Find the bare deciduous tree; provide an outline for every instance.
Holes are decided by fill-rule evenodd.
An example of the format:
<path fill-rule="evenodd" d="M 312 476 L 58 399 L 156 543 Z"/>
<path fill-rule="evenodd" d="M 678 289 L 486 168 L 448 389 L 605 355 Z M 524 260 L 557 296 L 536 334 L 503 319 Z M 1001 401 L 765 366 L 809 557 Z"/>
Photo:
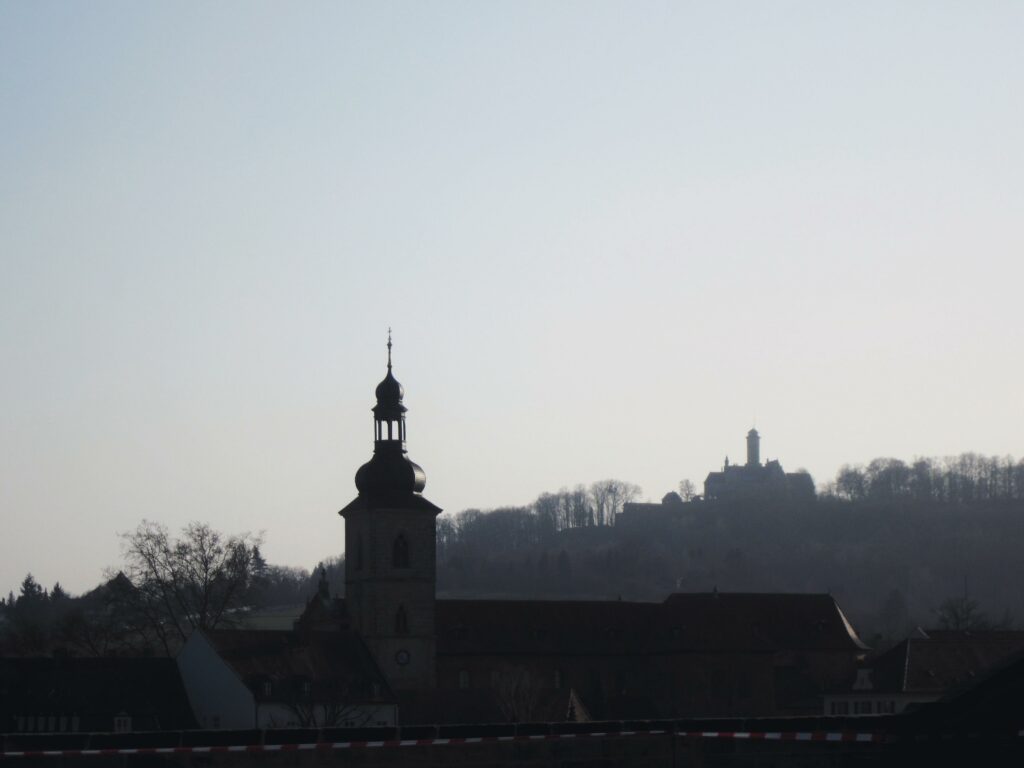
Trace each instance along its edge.
<path fill-rule="evenodd" d="M 492 679 L 492 684 L 496 701 L 504 716 L 511 722 L 529 722 L 537 716 L 541 703 L 542 687 L 536 676 L 522 666 L 501 665 L 495 672 Z"/>
<path fill-rule="evenodd" d="M 124 596 L 169 654 L 177 642 L 184 641 L 193 629 L 211 629 L 231 623 L 245 605 L 249 590 L 265 565 L 259 551 L 260 537 L 249 533 L 227 536 L 202 523 L 194 522 L 186 526 L 175 539 L 164 525 L 144 520 L 136 530 L 122 535 L 122 543 L 125 562 L 124 573 L 133 586 Z"/>
<path fill-rule="evenodd" d="M 684 502 L 691 502 L 697 495 L 697 490 L 695 485 L 690 479 L 685 479 L 679 482 L 679 495 Z"/>

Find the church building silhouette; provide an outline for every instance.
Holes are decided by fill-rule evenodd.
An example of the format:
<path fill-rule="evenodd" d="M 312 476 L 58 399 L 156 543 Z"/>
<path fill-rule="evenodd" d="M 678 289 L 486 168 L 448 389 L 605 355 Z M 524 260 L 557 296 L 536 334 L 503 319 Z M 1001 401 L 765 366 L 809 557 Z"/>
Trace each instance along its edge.
<path fill-rule="evenodd" d="M 339 512 L 345 523 L 345 597 L 314 597 L 295 629 L 357 633 L 396 696 L 401 722 L 472 722 L 502 720 L 782 715 L 819 714 L 824 693 L 845 683 L 866 650 L 833 598 L 828 594 L 676 593 L 661 602 L 437 599 L 436 591 L 436 519 L 442 510 L 423 496 L 427 474 L 408 457 L 405 390 L 394 376 L 390 333 L 386 374 L 375 390 L 373 456 L 354 475 L 358 495 Z"/>

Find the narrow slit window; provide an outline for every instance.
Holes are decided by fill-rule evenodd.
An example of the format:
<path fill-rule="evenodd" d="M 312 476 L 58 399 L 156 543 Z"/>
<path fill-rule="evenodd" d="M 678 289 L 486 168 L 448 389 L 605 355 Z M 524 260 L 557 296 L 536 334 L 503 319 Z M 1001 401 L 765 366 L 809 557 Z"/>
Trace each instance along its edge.
<path fill-rule="evenodd" d="M 409 568 L 409 546 L 404 534 L 399 534 L 396 538 L 393 547 L 393 567 L 398 568 Z"/>
<path fill-rule="evenodd" d="M 404 605 L 400 605 L 396 613 L 395 620 L 395 633 L 398 635 L 407 635 L 409 631 L 408 624 L 408 617 Z"/>

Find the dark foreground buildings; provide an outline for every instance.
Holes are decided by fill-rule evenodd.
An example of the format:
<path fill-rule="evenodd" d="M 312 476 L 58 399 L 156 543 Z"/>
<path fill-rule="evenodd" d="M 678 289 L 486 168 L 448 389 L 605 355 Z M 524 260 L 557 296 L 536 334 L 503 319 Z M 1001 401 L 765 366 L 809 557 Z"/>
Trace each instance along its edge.
<path fill-rule="evenodd" d="M 460 600 L 435 599 L 435 517 L 441 511 L 422 496 L 426 475 L 406 456 L 403 393 L 388 364 L 388 374 L 376 391 L 374 457 L 357 472 L 358 497 L 343 509 L 347 535 L 346 599 L 331 598 L 324 582 L 291 631 L 225 630 L 194 634 L 176 659 L 19 659 L 0 662 L 0 758 L 27 764 L 209 765 L 286 764 L 301 762 L 440 765 L 633 766 L 698 765 L 878 765 L 994 763 L 1018 764 L 1024 739 L 1024 659 L 986 677 L 992 666 L 1024 644 L 1018 633 L 941 635 L 915 638 L 863 665 L 865 649 L 832 598 L 826 595 L 676 593 L 659 603 Z M 955 697 L 932 703 L 943 686 L 982 681 Z M 911 703 L 918 709 L 891 715 Z"/>

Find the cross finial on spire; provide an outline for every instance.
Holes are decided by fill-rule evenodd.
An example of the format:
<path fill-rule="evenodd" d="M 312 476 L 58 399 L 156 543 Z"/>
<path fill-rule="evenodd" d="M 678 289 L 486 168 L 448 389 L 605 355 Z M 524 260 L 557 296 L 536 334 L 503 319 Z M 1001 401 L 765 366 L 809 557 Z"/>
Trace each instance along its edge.
<path fill-rule="evenodd" d="M 387 340 L 388 358 L 387 367 L 389 371 L 392 369 L 391 353 L 392 347 L 392 337 L 391 339 L 392 331 L 389 325 L 388 332 L 388 342 Z"/>

